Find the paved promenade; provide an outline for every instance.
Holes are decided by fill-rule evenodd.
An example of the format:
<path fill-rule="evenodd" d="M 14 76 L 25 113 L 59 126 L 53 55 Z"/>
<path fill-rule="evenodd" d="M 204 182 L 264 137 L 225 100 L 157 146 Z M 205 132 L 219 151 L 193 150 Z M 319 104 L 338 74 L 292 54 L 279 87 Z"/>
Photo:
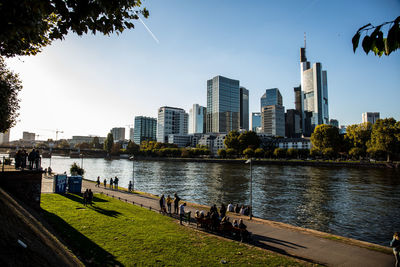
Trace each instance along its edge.
<path fill-rule="evenodd" d="M 330 266 L 359 266 L 361 267 L 394 266 L 394 258 L 393 254 L 387 254 L 355 245 L 351 245 L 343 242 L 331 240 L 320 236 L 322 233 L 315 231 L 310 231 L 284 224 L 263 220 L 256 218 L 250 221 L 247 216 L 238 216 L 232 213 L 228 213 L 231 221 L 235 218 L 242 218 L 247 226 L 249 231 L 252 232 L 254 241 L 252 244 L 281 254 Z M 83 189 L 90 188 L 94 192 L 107 194 L 128 202 L 150 207 L 154 210 L 159 211 L 159 203 L 157 198 L 140 194 L 133 194 L 122 191 L 111 190 L 108 188 L 106 189 L 101 185 L 98 189 L 93 182 L 83 181 Z M 43 179 L 47 184 L 42 188 L 44 192 L 50 189 L 50 179 Z M 190 211 L 194 214 L 194 211 L 201 208 L 188 205 L 185 210 Z M 202 209 L 206 211 L 206 206 Z"/>

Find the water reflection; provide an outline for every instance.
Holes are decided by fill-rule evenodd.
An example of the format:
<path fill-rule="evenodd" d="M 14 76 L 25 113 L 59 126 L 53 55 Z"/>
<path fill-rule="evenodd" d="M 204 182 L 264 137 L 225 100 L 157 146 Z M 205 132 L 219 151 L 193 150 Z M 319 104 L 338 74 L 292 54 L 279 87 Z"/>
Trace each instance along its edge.
<path fill-rule="evenodd" d="M 400 230 L 400 172 L 392 169 L 370 169 L 364 170 L 340 168 L 322 168 L 302 166 L 253 166 L 253 198 L 254 214 L 259 217 L 323 231 L 385 245 L 391 237 L 394 231 Z M 176 191 L 184 200 L 206 205 L 225 203 L 249 205 L 249 190 L 250 174 L 249 165 L 241 164 L 200 163 L 184 162 L 157 162 L 135 161 L 135 189 L 155 194 L 173 195 Z M 85 177 L 94 180 L 99 176 L 108 179 L 115 176 L 120 177 L 120 186 L 127 187 L 132 177 L 132 162 L 127 160 L 84 159 Z M 53 157 L 52 162 L 53 171 L 60 172 L 68 171 L 73 162 L 80 164 L 80 160 L 57 157 Z M 43 159 L 43 166 L 48 166 L 48 159 Z"/>

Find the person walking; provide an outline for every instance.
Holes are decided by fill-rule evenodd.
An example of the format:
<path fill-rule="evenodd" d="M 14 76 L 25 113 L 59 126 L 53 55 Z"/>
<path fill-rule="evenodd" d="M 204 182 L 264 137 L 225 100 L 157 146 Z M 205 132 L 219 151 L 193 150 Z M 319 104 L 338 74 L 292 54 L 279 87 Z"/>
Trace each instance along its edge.
<path fill-rule="evenodd" d="M 106 187 L 107 182 L 106 177 L 103 182 L 104 186 L 105 189 Z"/>
<path fill-rule="evenodd" d="M 88 194 L 88 202 L 92 207 L 93 202 L 92 204 L 93 198 L 93 193 L 91 189 L 89 189 Z"/>
<path fill-rule="evenodd" d="M 393 247 L 393 251 L 395 258 L 395 267 L 400 267 L 400 254 L 399 256 L 400 250 L 400 236 L 399 232 L 395 232 L 393 236 L 393 238 L 391 242 L 390 243 L 390 247 Z"/>
<path fill-rule="evenodd" d="M 177 214 L 178 214 L 179 203 L 180 199 L 178 195 L 177 194 L 176 192 L 174 195 L 174 213 Z"/>
<path fill-rule="evenodd" d="M 86 190 L 83 194 L 83 200 L 84 206 L 87 206 L 89 193 L 88 189 L 86 189 Z"/>
<path fill-rule="evenodd" d="M 128 192 L 131 192 L 132 190 L 132 185 L 133 187 L 132 182 L 133 181 L 129 181 L 128 190 Z"/>
<path fill-rule="evenodd" d="M 184 209 L 186 205 L 186 203 L 184 203 L 179 206 L 180 224 L 183 225 L 182 222 L 185 215 L 185 211 Z"/>
<path fill-rule="evenodd" d="M 160 209 L 160 213 L 166 214 L 164 213 L 166 213 L 165 206 L 165 199 L 164 194 L 162 194 L 160 199 L 159 201 Z"/>
<path fill-rule="evenodd" d="M 100 178 L 98 175 L 96 185 L 98 187 L 100 187 Z"/>
<path fill-rule="evenodd" d="M 110 187 L 111 191 L 113 188 L 113 184 L 114 182 L 112 178 L 110 178 Z"/>

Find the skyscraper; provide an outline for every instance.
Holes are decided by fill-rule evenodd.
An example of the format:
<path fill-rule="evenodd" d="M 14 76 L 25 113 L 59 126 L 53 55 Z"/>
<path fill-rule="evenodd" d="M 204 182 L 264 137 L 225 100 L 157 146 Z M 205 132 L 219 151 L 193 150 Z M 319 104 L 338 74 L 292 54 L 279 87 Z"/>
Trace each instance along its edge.
<path fill-rule="evenodd" d="M 281 105 L 267 105 L 269 106 L 265 106 L 262 108 L 261 117 L 261 124 L 262 132 L 268 135 L 275 136 L 279 136 L 284 137 L 285 135 L 285 114 L 284 107 Z"/>
<path fill-rule="evenodd" d="M 111 129 L 111 132 L 113 136 L 114 141 L 121 141 L 125 140 L 125 128 L 123 127 L 116 127 Z"/>
<path fill-rule="evenodd" d="M 364 112 L 366 113 L 362 113 L 362 120 L 363 124 L 365 122 L 369 122 L 373 124 L 377 121 L 376 120 L 380 119 L 380 113 L 378 112 Z"/>
<path fill-rule="evenodd" d="M 0 144 L 2 144 L 9 143 L 10 135 L 10 130 L 5 131 L 7 132 L 1 133 L 0 134 Z"/>
<path fill-rule="evenodd" d="M 316 126 L 320 124 L 329 124 L 328 90 L 327 83 L 327 72 L 322 70 L 322 66 L 320 62 L 314 63 L 312 67 L 310 66 L 310 62 L 307 61 L 305 47 L 300 49 L 300 62 L 301 76 L 302 120 L 302 131 L 305 136 L 310 136 Z"/>
<path fill-rule="evenodd" d="M 241 86 L 240 89 L 240 128 L 242 129 L 249 130 L 249 90 L 248 90 L 244 87 Z"/>
<path fill-rule="evenodd" d="M 301 119 L 300 112 L 296 109 L 288 109 L 285 114 L 285 136 L 288 138 L 300 138 L 301 136 Z"/>
<path fill-rule="evenodd" d="M 135 117 L 134 126 L 134 135 L 133 140 L 136 144 L 140 145 L 142 141 L 156 141 L 157 122 L 156 118 L 147 117 L 143 116 L 137 116 Z"/>
<path fill-rule="evenodd" d="M 188 133 L 188 115 L 184 110 L 180 108 L 170 107 L 165 106 L 159 108 L 158 112 L 157 129 L 157 142 L 168 143 L 168 134 L 178 134 L 183 135 Z"/>
<path fill-rule="evenodd" d="M 240 98 L 239 81 L 220 76 L 217 76 L 207 81 L 207 113 L 206 132 L 209 133 L 213 132 L 216 133 L 226 133 L 230 131 L 239 129 L 240 125 Z"/>
<path fill-rule="evenodd" d="M 191 110 L 190 108 L 189 115 L 189 127 L 188 132 L 191 133 L 205 133 L 206 129 L 206 107 L 201 106 L 198 104 L 193 104 L 193 106 Z"/>
<path fill-rule="evenodd" d="M 262 96 L 260 100 L 261 104 L 261 110 L 264 106 L 275 105 L 281 105 L 282 107 L 283 103 L 282 96 L 278 88 L 273 88 L 269 89 L 266 89 L 266 93 Z"/>
<path fill-rule="evenodd" d="M 251 130 L 255 132 L 257 132 L 261 131 L 261 112 L 254 112 L 252 113 L 251 126 Z"/>

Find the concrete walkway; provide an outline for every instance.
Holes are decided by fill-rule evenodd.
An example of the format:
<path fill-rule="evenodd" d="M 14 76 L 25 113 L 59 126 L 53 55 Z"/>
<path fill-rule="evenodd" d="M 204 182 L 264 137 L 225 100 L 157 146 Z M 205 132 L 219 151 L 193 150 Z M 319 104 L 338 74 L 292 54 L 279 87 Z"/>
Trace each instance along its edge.
<path fill-rule="evenodd" d="M 232 222 L 234 218 L 242 218 L 247 226 L 249 231 L 252 232 L 254 241 L 252 245 L 258 246 L 281 254 L 329 266 L 359 266 L 361 267 L 394 266 L 394 258 L 393 254 L 387 254 L 355 245 L 351 245 L 343 242 L 331 240 L 320 236 L 319 232 L 292 226 L 281 223 L 273 222 L 256 218 L 250 221 L 247 216 L 238 216 L 232 213 L 227 213 Z M 96 187 L 94 182 L 83 181 L 83 189 L 89 188 L 94 192 L 107 194 L 121 200 L 151 208 L 157 211 L 159 210 L 159 203 L 157 198 L 140 194 L 133 194 L 122 191 L 111 190 L 102 186 Z M 193 207 L 189 204 L 184 211 L 192 211 L 192 215 L 196 209 L 202 209 L 198 207 Z M 355 241 L 355 243 L 363 243 L 364 246 L 370 244 L 365 242 Z M 204 206 L 203 210 L 207 211 Z"/>

